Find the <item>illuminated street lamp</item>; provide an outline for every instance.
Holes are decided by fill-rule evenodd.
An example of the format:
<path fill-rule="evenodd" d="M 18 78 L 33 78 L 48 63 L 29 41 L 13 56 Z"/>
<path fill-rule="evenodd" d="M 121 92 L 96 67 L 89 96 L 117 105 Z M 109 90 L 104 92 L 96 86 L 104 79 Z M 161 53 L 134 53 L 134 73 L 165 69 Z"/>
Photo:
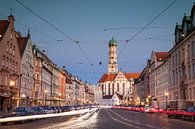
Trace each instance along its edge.
<path fill-rule="evenodd" d="M 45 97 L 45 101 L 44 99 L 45 102 L 45 106 L 46 106 L 46 102 L 47 94 L 47 90 L 44 91 L 45 95 L 44 93 Z"/>
<path fill-rule="evenodd" d="M 13 92 L 12 94 L 13 90 L 13 86 L 15 85 L 15 81 L 14 80 L 10 80 L 9 83 L 10 88 L 9 86 L 10 90 L 9 88 L 10 96 L 10 108 L 12 108 L 12 103 L 13 97 L 12 99 L 13 95 L 12 97 Z"/>
<path fill-rule="evenodd" d="M 23 103 L 25 107 L 26 105 L 26 98 L 25 100 L 26 95 L 24 94 L 21 95 L 22 99 L 21 97 L 22 101 L 22 105 Z M 24 98 L 24 102 L 23 100 Z"/>
<path fill-rule="evenodd" d="M 152 95 L 148 95 L 148 104 L 150 107 L 151 96 Z"/>
<path fill-rule="evenodd" d="M 141 97 L 137 97 L 138 104 L 141 105 L 140 98 Z"/>
<path fill-rule="evenodd" d="M 167 110 L 168 98 L 168 94 L 169 96 L 168 92 L 165 92 L 166 102 L 166 110 Z"/>

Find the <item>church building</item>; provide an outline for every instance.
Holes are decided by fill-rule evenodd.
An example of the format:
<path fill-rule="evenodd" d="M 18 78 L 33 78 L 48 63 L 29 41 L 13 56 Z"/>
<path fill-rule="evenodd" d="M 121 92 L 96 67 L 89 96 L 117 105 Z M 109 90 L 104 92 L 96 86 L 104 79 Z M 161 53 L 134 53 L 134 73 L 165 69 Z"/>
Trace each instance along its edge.
<path fill-rule="evenodd" d="M 108 73 L 103 75 L 100 79 L 98 83 L 99 87 L 101 87 L 102 91 L 102 99 L 103 104 L 108 105 L 117 105 L 126 104 L 130 104 L 132 100 L 132 96 L 134 85 L 134 80 L 139 77 L 140 73 L 126 73 L 118 70 L 117 55 L 117 42 L 113 37 L 109 42 L 109 60 L 108 69 Z"/>

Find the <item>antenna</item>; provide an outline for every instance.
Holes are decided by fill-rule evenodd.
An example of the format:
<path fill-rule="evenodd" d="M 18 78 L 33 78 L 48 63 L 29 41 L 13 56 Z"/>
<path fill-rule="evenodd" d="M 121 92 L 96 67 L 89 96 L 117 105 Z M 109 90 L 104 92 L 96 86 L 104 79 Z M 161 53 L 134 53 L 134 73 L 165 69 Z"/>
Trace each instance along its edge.
<path fill-rule="evenodd" d="M 10 9 L 9 7 L 10 13 L 11 16 L 14 9 L 11 7 Z"/>

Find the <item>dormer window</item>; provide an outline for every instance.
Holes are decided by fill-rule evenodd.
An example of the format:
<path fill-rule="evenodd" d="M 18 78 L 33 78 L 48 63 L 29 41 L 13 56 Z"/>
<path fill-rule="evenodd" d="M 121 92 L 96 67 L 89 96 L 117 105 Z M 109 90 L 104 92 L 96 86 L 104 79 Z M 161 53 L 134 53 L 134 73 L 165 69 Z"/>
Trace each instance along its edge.
<path fill-rule="evenodd" d="M 183 31 L 184 36 L 187 34 L 188 30 L 187 22 L 184 22 L 184 26 Z M 183 36 L 183 35 L 182 34 L 182 36 Z"/>

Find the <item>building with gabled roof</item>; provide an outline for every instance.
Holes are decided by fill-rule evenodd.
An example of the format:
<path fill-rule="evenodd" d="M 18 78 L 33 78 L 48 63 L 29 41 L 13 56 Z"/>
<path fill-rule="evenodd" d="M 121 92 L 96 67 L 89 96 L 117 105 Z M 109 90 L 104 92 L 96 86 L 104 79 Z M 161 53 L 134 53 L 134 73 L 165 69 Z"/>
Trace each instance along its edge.
<path fill-rule="evenodd" d="M 113 105 L 115 101 L 112 101 L 112 99 L 113 95 L 117 94 L 118 95 L 123 97 L 120 97 L 120 104 L 129 104 L 132 99 L 132 95 L 134 86 L 134 79 L 138 78 L 140 74 L 141 73 L 127 73 L 120 71 L 118 71 L 117 56 L 117 43 L 115 39 L 113 37 L 109 42 L 109 57 L 108 72 L 102 76 L 98 82 L 99 87 L 101 87 L 102 91 L 102 103 L 108 105 Z"/>
<path fill-rule="evenodd" d="M 11 15 L 9 17 L 8 15 L 8 20 L 0 20 L 0 61 L 1 59 L 0 68 L 0 111 L 8 111 L 11 107 L 16 106 L 19 104 L 19 100 L 18 98 L 19 94 L 20 76 L 20 58 L 21 60 L 19 48 L 17 42 L 16 32 L 14 26 L 15 17 Z"/>
<path fill-rule="evenodd" d="M 20 85 L 19 97 L 21 101 L 20 102 L 20 106 L 32 106 L 33 104 L 33 95 L 35 91 L 34 90 L 34 58 L 32 48 L 32 43 L 31 38 L 29 30 L 28 33 L 26 37 L 22 37 L 19 33 L 17 36 L 17 41 L 20 52 L 21 57 L 20 80 L 21 80 Z"/>

